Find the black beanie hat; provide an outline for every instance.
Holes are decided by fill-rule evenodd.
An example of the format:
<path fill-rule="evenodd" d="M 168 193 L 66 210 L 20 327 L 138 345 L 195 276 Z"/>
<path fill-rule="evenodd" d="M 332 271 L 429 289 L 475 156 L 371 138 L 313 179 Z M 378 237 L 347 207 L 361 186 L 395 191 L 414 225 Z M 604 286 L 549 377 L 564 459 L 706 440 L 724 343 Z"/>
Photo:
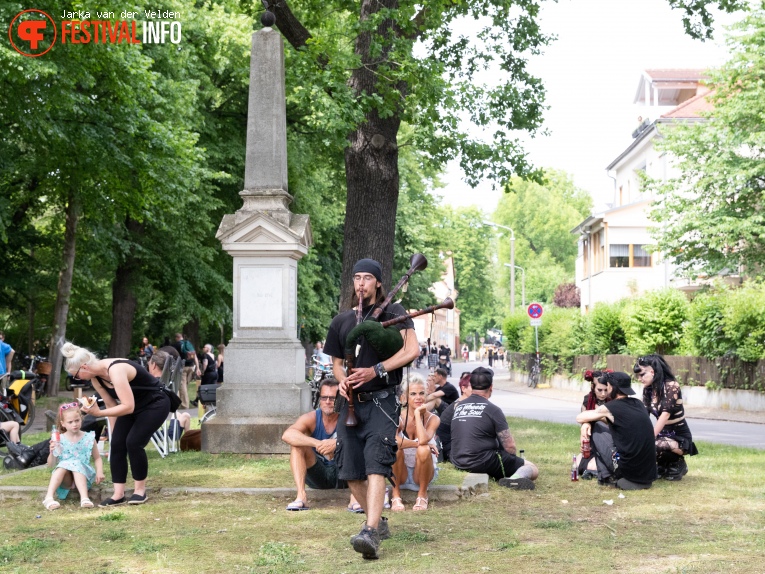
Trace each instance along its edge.
<path fill-rule="evenodd" d="M 365 258 L 357 261 L 353 268 L 353 275 L 360 273 L 368 273 L 373 275 L 377 281 L 382 282 L 382 271 L 381 266 L 376 260 Z"/>

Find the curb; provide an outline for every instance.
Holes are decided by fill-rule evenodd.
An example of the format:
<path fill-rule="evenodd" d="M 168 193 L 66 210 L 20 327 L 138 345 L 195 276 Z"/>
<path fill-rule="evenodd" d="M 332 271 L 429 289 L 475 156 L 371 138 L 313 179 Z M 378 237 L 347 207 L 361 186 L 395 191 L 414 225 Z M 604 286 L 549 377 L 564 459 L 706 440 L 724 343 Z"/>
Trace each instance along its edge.
<path fill-rule="evenodd" d="M 215 488 L 193 487 L 161 487 L 159 488 L 147 488 L 147 495 L 166 497 L 185 495 L 205 495 L 228 496 L 240 495 L 290 499 L 295 497 L 295 489 L 282 487 L 272 488 Z M 451 485 L 434 485 L 429 487 L 428 492 L 429 499 L 441 502 L 455 502 L 468 499 L 473 496 L 488 492 L 488 475 L 468 473 L 461 486 Z M 34 499 L 43 496 L 47 491 L 47 487 L 31 486 L 0 486 L 0 501 L 18 499 Z M 335 501 L 347 501 L 350 496 L 350 489 L 308 490 L 310 500 Z M 91 500 L 96 504 L 105 498 L 110 490 L 97 487 L 90 490 Z M 409 503 L 415 503 L 416 491 L 402 490 L 402 498 Z M 128 495 L 133 491 L 125 490 Z"/>

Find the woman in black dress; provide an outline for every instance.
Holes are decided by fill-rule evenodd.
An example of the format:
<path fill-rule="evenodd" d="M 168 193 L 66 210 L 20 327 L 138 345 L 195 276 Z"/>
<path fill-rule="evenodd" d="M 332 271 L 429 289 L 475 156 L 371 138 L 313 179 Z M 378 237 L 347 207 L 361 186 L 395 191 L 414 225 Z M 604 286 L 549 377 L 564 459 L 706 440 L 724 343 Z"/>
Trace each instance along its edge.
<path fill-rule="evenodd" d="M 633 370 L 639 380 L 643 385 L 643 402 L 649 413 L 655 417 L 654 432 L 656 439 L 657 463 L 659 476 L 672 481 L 680 480 L 689 471 L 683 455 L 694 455 L 698 453 L 685 417 L 682 395 L 680 386 L 667 363 L 660 355 L 653 354 L 638 358 Z"/>

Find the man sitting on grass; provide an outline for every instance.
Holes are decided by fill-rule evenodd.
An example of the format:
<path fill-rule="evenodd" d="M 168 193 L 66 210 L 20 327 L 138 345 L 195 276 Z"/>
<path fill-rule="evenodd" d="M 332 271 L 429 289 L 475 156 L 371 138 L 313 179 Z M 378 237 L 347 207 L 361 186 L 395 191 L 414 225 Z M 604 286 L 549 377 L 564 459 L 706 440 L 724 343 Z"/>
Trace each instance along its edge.
<path fill-rule="evenodd" d="M 622 372 L 606 373 L 599 379 L 601 383 L 606 383 L 611 400 L 593 410 L 586 410 L 577 415 L 577 422 L 582 425 L 582 437 L 591 435 L 591 449 L 597 472 L 599 484 L 618 487 L 625 490 L 648 489 L 657 477 L 656 454 L 653 426 L 642 402 L 628 397 L 635 394 L 631 386 L 630 376 Z"/>
<path fill-rule="evenodd" d="M 454 403 L 459 397 L 458 391 L 447 379 L 448 374 L 446 369 L 438 367 L 432 375 L 435 386 L 435 390 L 427 396 L 428 401 L 435 400 L 437 414 L 440 416 L 450 404 Z"/>
<path fill-rule="evenodd" d="M 451 452 L 451 460 L 455 467 L 475 473 L 485 473 L 497 480 L 500 486 L 518 490 L 531 490 L 535 488 L 534 481 L 538 475 L 538 469 L 534 464 L 516 456 L 516 446 L 505 417 L 501 409 L 489 401 L 493 388 L 493 371 L 480 366 L 471 373 L 470 381 L 472 392 L 470 397 L 456 404 L 451 424 L 452 447 Z"/>
<path fill-rule="evenodd" d="M 338 383 L 336 379 L 328 377 L 322 381 L 319 391 L 320 401 L 319 408 L 303 415 L 283 433 L 282 440 L 290 445 L 290 464 L 297 489 L 297 498 L 285 508 L 289 511 L 309 510 L 306 488 L 306 483 L 313 489 L 347 488 L 346 482 L 338 479 L 338 471 L 334 458 L 337 441 L 336 429 L 340 413 L 334 411 L 335 402 L 338 392 Z M 349 512 L 361 513 L 364 511 L 352 495 L 348 508 Z"/>

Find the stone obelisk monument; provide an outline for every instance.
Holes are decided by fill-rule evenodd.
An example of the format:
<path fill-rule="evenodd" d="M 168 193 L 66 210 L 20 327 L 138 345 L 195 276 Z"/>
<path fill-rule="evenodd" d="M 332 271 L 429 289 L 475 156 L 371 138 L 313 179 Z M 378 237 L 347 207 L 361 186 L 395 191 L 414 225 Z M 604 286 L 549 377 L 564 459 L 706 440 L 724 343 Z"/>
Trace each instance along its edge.
<path fill-rule="evenodd" d="M 245 203 L 236 213 L 224 216 L 216 236 L 233 259 L 233 336 L 226 349 L 226 382 L 217 390 L 217 415 L 202 426 L 202 449 L 209 452 L 258 453 L 288 453 L 290 448 L 281 441 L 281 434 L 301 414 L 310 410 L 310 391 L 305 382 L 305 352 L 297 338 L 297 263 L 306 253 L 312 242 L 309 216 L 290 213 L 288 206 L 292 200 L 287 184 L 287 146 L 283 40 L 280 33 L 267 26 L 253 34 L 252 40 L 244 190 L 240 193 Z"/>

